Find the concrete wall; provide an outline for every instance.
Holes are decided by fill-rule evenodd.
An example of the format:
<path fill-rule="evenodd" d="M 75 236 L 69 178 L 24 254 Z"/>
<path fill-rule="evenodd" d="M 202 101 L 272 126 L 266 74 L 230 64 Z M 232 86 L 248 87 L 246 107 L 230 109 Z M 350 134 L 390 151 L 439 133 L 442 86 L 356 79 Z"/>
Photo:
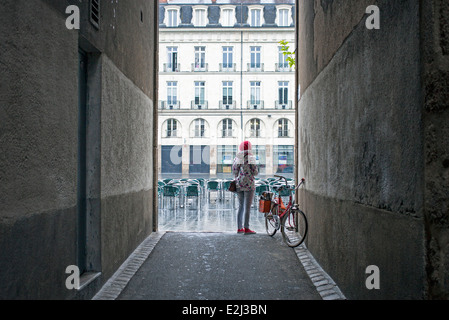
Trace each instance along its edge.
<path fill-rule="evenodd" d="M 2 1 L 0 5 L 1 18 L 0 37 L 2 48 L 0 55 L 1 82 L 0 91 L 0 275 L 0 299 L 45 297 L 52 298 L 68 295 L 67 289 L 63 288 L 65 280 L 65 268 L 74 263 L 76 251 L 75 231 L 76 217 L 77 163 L 78 45 L 77 34 L 68 32 L 64 27 L 66 21 L 50 7 L 41 1 Z M 36 13 L 45 18 L 45 23 L 36 25 Z"/>
<path fill-rule="evenodd" d="M 102 1 L 100 29 L 93 28 L 88 19 L 88 1 L 30 0 L 7 0 L 0 3 L 1 27 L 0 80 L 0 299 L 79 299 L 91 297 L 153 229 L 154 195 L 153 185 L 154 175 L 153 157 L 157 139 L 153 134 L 153 125 L 157 125 L 157 110 L 153 110 L 153 101 L 157 101 L 157 25 L 157 6 L 151 1 L 114 2 Z M 78 47 L 86 51 L 89 57 L 88 76 L 88 158 L 87 258 L 88 270 L 102 275 L 81 291 L 70 291 L 65 288 L 66 267 L 77 263 L 77 198 L 78 136 Z M 79 5 L 81 10 L 81 30 L 68 30 L 65 26 L 66 18 L 65 9 L 70 4 Z"/>
<path fill-rule="evenodd" d="M 424 189 L 425 199 L 425 216 L 427 236 L 427 261 L 429 297 L 439 299 L 449 299 L 449 196 L 449 146 L 448 142 L 449 128 L 449 2 L 441 0 L 422 1 L 422 12 L 421 45 L 423 64 L 423 88 L 424 94 L 423 127 L 425 139 L 424 153 L 425 157 Z"/>
<path fill-rule="evenodd" d="M 424 215 L 424 147 L 420 36 L 420 4 L 419 0 L 397 1 L 300 1 L 298 21 L 298 62 L 301 96 L 298 107 L 299 177 L 306 177 L 306 186 L 300 194 L 300 201 L 310 221 L 310 231 L 307 241 L 308 247 L 325 269 L 334 279 L 349 299 L 420 299 L 426 297 L 426 261 Z M 377 4 L 381 12 L 381 30 L 368 30 L 365 26 L 367 5 Z M 380 268 L 380 290 L 368 290 L 365 285 L 366 267 L 374 264 Z"/>

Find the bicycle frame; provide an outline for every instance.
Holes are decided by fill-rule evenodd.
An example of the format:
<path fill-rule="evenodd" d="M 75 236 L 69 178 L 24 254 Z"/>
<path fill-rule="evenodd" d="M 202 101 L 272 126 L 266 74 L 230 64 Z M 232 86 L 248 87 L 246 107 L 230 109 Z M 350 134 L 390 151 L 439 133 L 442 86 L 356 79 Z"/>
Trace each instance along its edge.
<path fill-rule="evenodd" d="M 289 213 L 292 208 L 294 204 L 293 199 L 293 190 L 298 190 L 301 185 L 305 183 L 305 179 L 303 178 L 299 184 L 293 189 L 289 196 L 289 201 L 285 209 L 280 215 L 279 212 L 281 208 L 279 206 L 278 210 L 278 214 L 279 218 L 283 218 L 285 215 Z M 282 198 L 280 195 L 275 198 L 276 205 L 281 206 L 282 203 L 283 205 Z M 285 180 L 286 187 L 288 188 L 288 182 L 286 178 L 282 176 L 275 175 L 275 177 L 279 178 L 279 182 L 281 180 Z"/>

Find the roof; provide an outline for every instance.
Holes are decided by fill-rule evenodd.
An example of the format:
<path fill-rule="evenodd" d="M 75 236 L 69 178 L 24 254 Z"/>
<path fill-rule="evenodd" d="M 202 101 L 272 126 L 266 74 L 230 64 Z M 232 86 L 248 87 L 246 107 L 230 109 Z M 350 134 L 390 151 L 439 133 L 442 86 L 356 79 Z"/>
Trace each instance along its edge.
<path fill-rule="evenodd" d="M 182 4 L 189 5 L 196 5 L 201 4 L 208 5 L 223 5 L 227 4 L 242 5 L 263 4 L 261 5 L 268 4 L 286 4 L 295 5 L 296 0 L 158 0 L 162 4 L 169 4 L 178 5 Z"/>

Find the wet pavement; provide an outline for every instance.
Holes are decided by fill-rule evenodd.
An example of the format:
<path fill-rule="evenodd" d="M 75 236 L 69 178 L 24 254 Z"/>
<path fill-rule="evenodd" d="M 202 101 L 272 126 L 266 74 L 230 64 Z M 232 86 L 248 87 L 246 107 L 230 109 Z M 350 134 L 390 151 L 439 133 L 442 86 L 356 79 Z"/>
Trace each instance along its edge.
<path fill-rule="evenodd" d="M 118 300 L 321 300 L 321 297 L 298 259 L 293 249 L 283 246 L 275 239 L 263 234 L 253 235 L 245 235 L 230 233 L 190 233 L 170 232 L 165 234 L 154 249 L 150 257 L 141 267 L 118 298 Z"/>
<path fill-rule="evenodd" d="M 336 300 L 345 299 L 338 287 L 314 259 L 304 244 L 294 249 L 286 246 L 279 231 L 273 238 L 267 235 L 265 229 L 264 215 L 258 212 L 258 206 L 255 201 L 251 213 L 250 228 L 258 233 L 254 235 L 237 234 L 237 200 L 233 201 L 231 193 L 217 194 L 202 198 L 201 204 L 185 199 L 176 203 L 160 203 L 159 221 L 159 230 L 150 235 L 135 251 L 95 296 L 93 300 L 291 300 Z"/>
<path fill-rule="evenodd" d="M 167 204 L 165 208 L 161 208 L 159 212 L 159 231 L 206 232 L 237 232 L 237 216 L 238 202 L 237 198 L 233 199 L 234 195 L 228 192 L 224 196 L 222 196 L 223 200 L 220 200 L 219 195 L 211 194 L 210 198 L 203 196 L 201 200 L 201 206 L 197 206 L 196 200 L 186 201 L 186 205 L 181 207 L 179 204 L 175 206 L 170 206 Z M 251 209 L 250 222 L 250 228 L 258 233 L 265 233 L 265 225 L 263 213 L 258 212 L 257 202 Z"/>

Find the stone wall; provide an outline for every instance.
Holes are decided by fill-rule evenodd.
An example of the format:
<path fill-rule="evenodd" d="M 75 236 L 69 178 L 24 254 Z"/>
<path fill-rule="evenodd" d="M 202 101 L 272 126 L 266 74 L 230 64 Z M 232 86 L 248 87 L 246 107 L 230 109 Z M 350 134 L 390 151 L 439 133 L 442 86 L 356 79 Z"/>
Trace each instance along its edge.
<path fill-rule="evenodd" d="M 422 8 L 421 47 L 423 59 L 423 89 L 424 93 L 423 122 L 423 127 L 425 139 L 424 151 L 425 171 L 424 191 L 425 197 L 425 226 L 427 233 L 427 263 L 429 298 L 444 299 L 449 299 L 449 163 L 449 146 L 448 142 L 449 130 L 449 2 L 441 0 L 433 1 L 422 1 Z"/>
<path fill-rule="evenodd" d="M 299 1 L 298 31 L 298 62 L 301 96 L 298 107 L 298 175 L 306 178 L 306 186 L 300 193 L 300 201 L 310 220 L 310 233 L 307 240 L 308 247 L 349 299 L 420 299 L 426 296 L 426 263 L 424 213 L 424 146 L 420 40 L 420 4 L 418 0 L 405 1 L 324 1 Z M 381 9 L 381 30 L 369 30 L 365 27 L 367 6 L 375 4 Z M 380 290 L 368 290 L 365 285 L 366 267 L 376 265 L 380 270 Z"/>
<path fill-rule="evenodd" d="M 154 196 L 154 145 L 153 125 L 157 126 L 157 113 L 153 108 L 157 99 L 157 11 L 157 3 L 143 0 L 127 2 L 102 2 L 100 28 L 96 29 L 89 21 L 89 1 L 29 0 L 7 0 L 0 3 L 0 40 L 2 44 L 0 57 L 0 194 L 0 299 L 80 299 L 92 297 L 129 255 L 153 230 Z M 77 264 L 78 222 L 77 204 L 78 176 L 79 92 L 79 47 L 88 55 L 87 98 L 87 251 L 87 271 L 102 274 L 81 291 L 69 290 L 65 287 L 66 267 Z M 64 11 L 69 4 L 79 5 L 81 12 L 81 30 L 68 30 L 65 24 L 68 16 Z"/>

